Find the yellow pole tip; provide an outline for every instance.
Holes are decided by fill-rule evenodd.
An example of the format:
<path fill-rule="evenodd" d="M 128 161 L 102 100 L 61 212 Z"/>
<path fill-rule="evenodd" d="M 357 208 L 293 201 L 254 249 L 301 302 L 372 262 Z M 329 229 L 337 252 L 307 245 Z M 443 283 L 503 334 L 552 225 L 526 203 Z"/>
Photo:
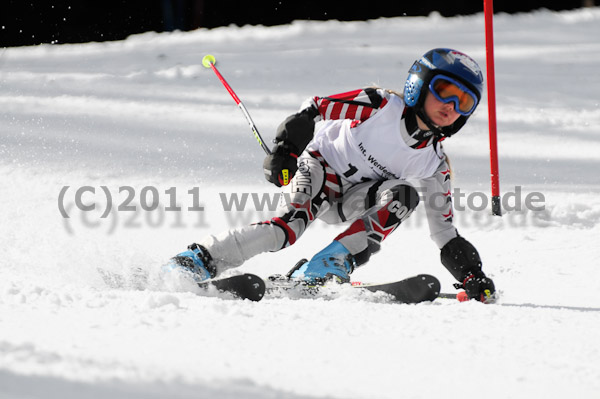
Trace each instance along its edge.
<path fill-rule="evenodd" d="M 216 60 L 214 56 L 209 54 L 207 55 L 205 55 L 202 60 L 202 65 L 207 68 L 210 68 L 211 66 L 216 64 Z"/>

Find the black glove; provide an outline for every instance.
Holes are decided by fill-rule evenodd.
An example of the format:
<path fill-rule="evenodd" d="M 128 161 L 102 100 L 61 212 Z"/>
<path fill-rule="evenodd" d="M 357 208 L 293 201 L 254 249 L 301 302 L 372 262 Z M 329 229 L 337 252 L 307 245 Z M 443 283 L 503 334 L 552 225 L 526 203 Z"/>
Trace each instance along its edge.
<path fill-rule="evenodd" d="M 476 276 L 472 274 L 467 277 L 461 286 L 457 284 L 458 288 L 464 288 L 465 291 L 469 299 L 474 299 L 486 303 L 494 302 L 496 297 L 495 292 L 496 292 L 494 283 L 491 278 L 487 277 L 481 272 L 479 276 Z"/>
<path fill-rule="evenodd" d="M 278 127 L 275 139 L 276 144 L 272 151 L 272 154 L 267 156 L 263 163 L 263 168 L 266 179 L 279 187 L 289 184 L 297 170 L 297 159 L 299 154 L 302 153 L 308 144 L 312 140 L 314 133 L 315 119 L 319 114 L 316 107 L 308 107 L 300 112 L 290 116 L 283 121 Z"/>
<path fill-rule="evenodd" d="M 297 159 L 298 157 L 289 146 L 282 142 L 279 142 L 273 149 L 272 153 L 265 158 L 263 164 L 263 171 L 267 180 L 279 187 L 287 185 L 291 181 L 297 170 Z"/>
<path fill-rule="evenodd" d="M 441 250 L 441 262 L 460 283 L 455 284 L 456 289 L 464 289 L 469 299 L 474 299 L 487 303 L 492 302 L 496 299 L 494 282 L 483 273 L 482 268 L 482 262 L 478 252 L 475 247 L 461 236 L 457 236 L 446 244 Z"/>

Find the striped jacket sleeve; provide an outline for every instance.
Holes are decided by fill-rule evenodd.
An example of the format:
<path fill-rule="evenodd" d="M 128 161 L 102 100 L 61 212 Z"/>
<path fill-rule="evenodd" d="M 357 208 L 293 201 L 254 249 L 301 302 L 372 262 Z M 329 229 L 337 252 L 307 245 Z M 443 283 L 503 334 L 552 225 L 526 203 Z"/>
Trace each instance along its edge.
<path fill-rule="evenodd" d="M 319 114 L 318 120 L 349 119 L 363 122 L 373 115 L 387 104 L 390 95 L 386 90 L 375 88 L 366 88 L 351 91 L 326 97 L 314 97 L 304 102 L 301 108 L 304 109 L 310 107 L 317 109 Z"/>

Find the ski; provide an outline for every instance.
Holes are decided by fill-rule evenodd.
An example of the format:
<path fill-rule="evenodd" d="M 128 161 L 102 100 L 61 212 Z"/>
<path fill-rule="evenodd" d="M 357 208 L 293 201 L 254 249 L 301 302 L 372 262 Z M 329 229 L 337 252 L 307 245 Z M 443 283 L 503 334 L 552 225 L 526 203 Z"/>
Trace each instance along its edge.
<path fill-rule="evenodd" d="M 332 283 L 324 285 L 310 285 L 300 280 L 292 279 L 277 275 L 269 277 L 266 290 L 268 295 L 276 297 L 307 298 L 323 298 L 334 297 L 346 289 L 385 293 L 389 295 L 393 301 L 401 303 L 411 304 L 434 300 L 438 297 L 440 290 L 440 282 L 436 277 L 425 274 L 415 276 L 394 282 L 371 284 L 358 283 L 346 284 L 340 284 Z"/>
<path fill-rule="evenodd" d="M 394 297 L 398 302 L 405 303 L 418 303 L 428 301 L 432 301 L 436 299 L 440 293 L 441 285 L 438 279 L 431 275 L 421 274 L 416 276 L 411 277 L 398 281 L 388 283 L 376 284 L 367 284 L 357 283 L 353 284 L 353 288 L 367 290 L 373 292 L 384 292 Z"/>
<path fill-rule="evenodd" d="M 207 294 L 211 295 L 211 288 L 215 287 L 217 292 L 228 293 L 239 299 L 248 299 L 252 301 L 260 301 L 263 297 L 265 293 L 265 284 L 263 279 L 253 274 L 243 274 L 229 277 L 207 280 L 197 283 Z M 127 288 L 131 289 L 142 290 L 146 288 L 148 284 L 148 275 L 140 268 L 136 268 L 132 269 L 131 275 L 120 274 L 115 272 L 98 268 L 98 271 L 105 283 L 109 288 L 120 289 Z"/>
<path fill-rule="evenodd" d="M 264 297 L 265 291 L 265 283 L 262 278 L 253 274 L 246 273 L 229 277 L 213 279 L 204 281 L 198 283 L 198 286 L 208 292 L 211 288 L 215 288 L 220 292 L 229 293 L 239 299 L 247 299 L 253 301 L 259 301 Z"/>

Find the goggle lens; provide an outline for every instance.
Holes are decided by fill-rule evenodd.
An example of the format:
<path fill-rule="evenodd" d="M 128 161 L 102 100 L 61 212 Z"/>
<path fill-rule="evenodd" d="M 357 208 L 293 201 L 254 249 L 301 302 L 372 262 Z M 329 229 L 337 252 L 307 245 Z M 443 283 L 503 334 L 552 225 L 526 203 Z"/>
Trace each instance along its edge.
<path fill-rule="evenodd" d="M 435 96 L 439 100 L 446 103 L 453 101 L 455 105 L 455 110 L 462 115 L 470 115 L 476 107 L 477 103 L 477 98 L 472 91 L 453 79 L 444 76 L 436 75 L 430 84 L 430 90 Z"/>

